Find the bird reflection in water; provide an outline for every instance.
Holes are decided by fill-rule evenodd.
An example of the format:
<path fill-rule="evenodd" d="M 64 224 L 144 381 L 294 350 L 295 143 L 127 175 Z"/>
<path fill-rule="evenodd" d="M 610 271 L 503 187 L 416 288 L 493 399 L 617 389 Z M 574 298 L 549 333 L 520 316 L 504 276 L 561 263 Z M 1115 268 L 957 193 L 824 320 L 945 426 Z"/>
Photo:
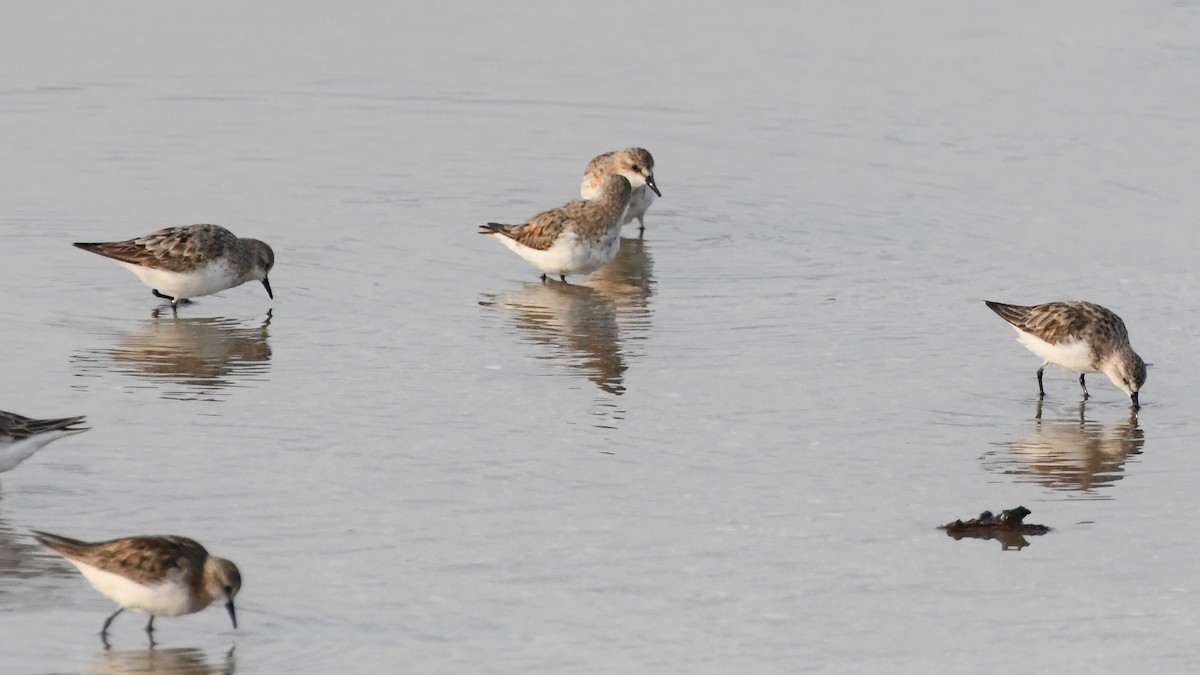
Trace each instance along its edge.
<path fill-rule="evenodd" d="M 1007 450 L 988 453 L 983 460 L 990 469 L 1017 476 L 1056 490 L 1084 492 L 1087 498 L 1111 498 L 1094 492 L 1099 488 L 1106 487 L 1123 478 L 1126 458 L 1142 453 L 1144 444 L 1144 433 L 1138 424 L 1137 411 L 1132 409 L 1126 421 L 1115 424 L 1105 424 L 1085 419 L 1086 402 L 1080 402 L 1077 416 L 1047 418 L 1043 416 L 1043 403 L 1037 402 L 1034 433 L 1025 439 L 1005 444 Z"/>
<path fill-rule="evenodd" d="M 233 646 L 219 659 L 210 660 L 205 651 L 197 648 L 154 648 L 138 650 L 107 650 L 102 653 L 89 672 L 97 675 L 122 674 L 197 675 L 231 675 L 236 671 Z"/>
<path fill-rule="evenodd" d="M 62 581 L 47 581 L 52 578 L 67 579 L 78 576 L 77 570 L 60 559 L 46 555 L 43 548 L 34 542 L 26 528 L 12 525 L 6 518 L 0 517 L 0 607 L 18 617 L 26 608 L 33 612 L 45 607 Z M 4 659 L 0 659 L 0 672 L 8 672 L 2 665 Z"/>
<path fill-rule="evenodd" d="M 271 356 L 268 338 L 272 313 L 268 311 L 264 321 L 252 322 L 226 318 L 177 318 L 166 316 L 141 322 L 136 330 L 114 335 L 114 346 L 78 352 L 72 359 L 81 376 L 100 376 L 109 372 L 117 372 L 160 384 L 163 398 L 190 400 L 217 400 L 229 388 L 264 378 Z M 183 386 L 182 390 L 169 385 Z"/>
<path fill-rule="evenodd" d="M 648 300 L 653 293 L 652 261 L 644 239 L 622 238 L 620 248 L 616 257 L 607 265 L 598 270 L 582 285 L 594 288 L 613 300 L 621 308 L 628 308 L 644 316 L 647 311 Z"/>
<path fill-rule="evenodd" d="M 10 595 L 24 589 L 40 595 L 42 590 L 5 581 L 11 579 L 30 579 L 53 573 L 66 577 L 70 575 L 70 571 L 56 561 L 42 554 L 42 549 L 31 540 L 25 530 L 12 527 L 5 518 L 0 518 L 0 603 L 11 608 L 13 604 L 9 599 Z"/>
<path fill-rule="evenodd" d="M 623 238 L 616 258 L 580 285 L 553 281 L 526 284 L 514 292 L 487 295 L 479 304 L 509 312 L 511 324 L 525 340 L 546 347 L 546 358 L 565 362 L 568 367 L 581 373 L 604 392 L 617 396 L 625 392 L 624 380 L 629 354 L 626 341 L 629 335 L 646 331 L 649 326 L 648 302 L 653 293 L 652 260 L 644 240 Z"/>

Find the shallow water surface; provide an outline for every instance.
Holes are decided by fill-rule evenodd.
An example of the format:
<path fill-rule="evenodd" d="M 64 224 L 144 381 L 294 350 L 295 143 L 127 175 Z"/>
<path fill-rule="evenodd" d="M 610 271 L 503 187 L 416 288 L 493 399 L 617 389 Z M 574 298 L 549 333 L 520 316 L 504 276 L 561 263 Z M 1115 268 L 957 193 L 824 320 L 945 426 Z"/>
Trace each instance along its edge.
<path fill-rule="evenodd" d="M 208 7 L 129 4 L 24 4 L 0 25 L 0 266 L 4 271 L 0 408 L 38 417 L 86 414 L 91 431 L 52 444 L 0 481 L 0 670 L 7 672 L 498 672 L 1186 672 L 1197 667 L 1197 476 L 1196 298 L 1200 155 L 1200 4 L 1167 2 L 987 6 L 930 2 L 768 3 L 749 8 L 657 2 L 582 9 L 549 3 L 416 8 L 395 4 Z M 192 536 L 243 570 L 236 632 L 220 609 L 156 622 L 158 647 L 148 650 L 141 616 L 118 616 L 106 652 L 95 635 L 113 607 L 67 564 L 36 547 L 30 528 L 93 539 L 164 532 Z M 487 220 L 516 221 L 572 198 L 590 157 L 633 144 L 651 149 L 663 195 L 647 213 L 645 237 L 626 227 L 618 260 L 590 277 L 554 283 L 475 230 Z M 273 301 L 254 283 L 198 300 L 173 316 L 128 272 L 69 243 L 121 239 L 191 222 L 214 222 L 274 246 Z M 1151 369 L 1139 412 L 1100 375 L 1083 404 L 1075 375 L 1048 368 L 1045 401 L 1037 401 L 1036 359 L 981 300 L 1033 303 L 1078 297 L 1120 313 Z M 1052 531 L 1019 547 L 946 536 L 937 525 L 1023 504 Z"/>

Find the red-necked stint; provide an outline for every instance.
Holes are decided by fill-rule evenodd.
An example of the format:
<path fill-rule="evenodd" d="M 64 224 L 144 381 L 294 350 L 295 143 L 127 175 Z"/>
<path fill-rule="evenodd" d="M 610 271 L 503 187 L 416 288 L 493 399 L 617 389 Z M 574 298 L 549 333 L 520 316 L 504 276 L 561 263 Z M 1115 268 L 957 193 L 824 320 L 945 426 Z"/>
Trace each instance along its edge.
<path fill-rule="evenodd" d="M 563 205 L 536 215 L 522 224 L 514 225 L 491 223 L 481 227 L 480 233 L 498 240 L 542 272 L 543 282 L 547 275 L 557 275 L 565 283 L 567 275 L 588 274 L 611 261 L 619 250 L 622 219 L 629 206 L 631 187 L 629 181 L 621 175 L 614 174 L 606 178 L 598 195 L 591 200 L 573 200 Z"/>
<path fill-rule="evenodd" d="M 113 259 L 134 273 L 158 297 L 170 300 L 173 309 L 187 299 L 216 293 L 253 280 L 261 281 L 269 297 L 274 298 L 267 276 L 274 264 L 274 253 L 266 243 L 255 239 L 239 238 L 223 227 L 210 224 L 199 224 L 187 226 L 166 228 L 145 236 L 124 241 L 101 243 L 74 243 L 76 247 Z"/>
<path fill-rule="evenodd" d="M 1040 396 L 1045 397 L 1042 379 L 1044 367 L 1052 364 L 1080 374 L 1079 381 L 1086 399 L 1088 394 L 1084 379 L 1086 372 L 1101 372 L 1108 376 L 1114 385 L 1130 397 L 1134 406 L 1139 406 L 1139 391 L 1145 383 L 1147 375 L 1146 363 L 1132 349 L 1124 322 L 1113 312 L 1097 304 L 1079 301 L 1055 302 L 1034 306 L 1021 306 L 985 301 L 988 307 L 1011 324 L 1018 331 L 1018 341 L 1045 361 L 1037 372 Z"/>
<path fill-rule="evenodd" d="M 118 605 L 119 609 L 106 619 L 100 635 L 107 645 L 107 631 L 114 618 L 127 608 L 150 615 L 145 632 L 153 633 L 154 616 L 174 617 L 201 611 L 214 601 L 223 601 L 235 630 L 237 626 L 234 602 L 242 583 L 238 568 L 230 561 L 210 555 L 202 545 L 189 538 L 168 535 L 131 537 L 91 543 L 34 530 L 36 540 L 72 563 L 95 588 Z"/>

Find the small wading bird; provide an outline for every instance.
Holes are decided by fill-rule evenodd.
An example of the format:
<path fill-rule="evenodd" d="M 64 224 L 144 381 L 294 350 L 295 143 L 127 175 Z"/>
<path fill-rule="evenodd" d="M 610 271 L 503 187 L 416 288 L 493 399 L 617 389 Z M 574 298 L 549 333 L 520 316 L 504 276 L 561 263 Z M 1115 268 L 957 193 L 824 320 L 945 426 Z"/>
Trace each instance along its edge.
<path fill-rule="evenodd" d="M 126 608 L 151 615 L 145 629 L 152 636 L 155 616 L 175 617 L 200 611 L 216 600 L 223 601 L 234 628 L 238 627 L 233 600 L 241 588 L 241 577 L 238 568 L 230 561 L 210 555 L 199 542 L 180 536 L 141 536 L 91 543 L 34 530 L 37 541 L 72 563 L 96 589 L 118 605 L 119 609 L 107 618 L 100 634 L 107 647 L 107 633 L 111 623 Z"/>
<path fill-rule="evenodd" d="M 573 200 L 563 205 L 536 215 L 524 223 L 515 225 L 491 223 L 481 227 L 480 233 L 496 239 L 543 272 L 541 279 L 546 280 L 548 274 L 559 276 L 564 283 L 567 275 L 588 274 L 608 263 L 615 257 L 619 249 L 622 218 L 628 207 L 631 191 L 630 181 L 620 175 L 614 174 L 606 178 L 599 195 L 593 200 Z"/>
<path fill-rule="evenodd" d="M 0 472 L 5 472 L 14 468 L 47 444 L 61 438 L 87 431 L 88 427 L 76 427 L 84 421 L 84 416 L 54 419 L 35 419 L 8 412 L 0 411 Z"/>
<path fill-rule="evenodd" d="M 191 298 L 213 294 L 253 280 L 261 281 L 269 297 L 274 298 L 267 276 L 274 264 L 274 251 L 265 243 L 255 239 L 240 239 L 221 226 L 208 224 L 166 228 L 145 236 L 124 241 L 101 243 L 74 243 L 76 247 L 113 259 L 135 274 L 156 296 L 170 301 L 173 310 Z"/>
<path fill-rule="evenodd" d="M 639 233 L 644 232 L 644 215 L 657 196 L 662 196 L 653 176 L 654 161 L 649 151 L 637 146 L 596 156 L 587 165 L 581 185 L 581 196 L 585 199 L 593 199 L 600 194 L 602 184 L 609 175 L 620 174 L 630 181 L 632 189 L 629 208 L 622 222 L 622 226 L 636 219 L 639 223 Z"/>
<path fill-rule="evenodd" d="M 1080 374 L 1079 380 L 1085 399 L 1089 397 L 1085 382 L 1086 372 L 1101 372 L 1108 376 L 1114 385 L 1130 397 L 1134 407 L 1139 407 L 1139 392 L 1147 378 L 1146 364 L 1132 349 L 1124 322 L 1113 312 L 1097 304 L 1079 301 L 1055 302 L 1034 306 L 1021 306 L 985 301 L 989 308 L 1012 325 L 1018 333 L 1018 341 L 1045 361 L 1037 372 L 1040 398 L 1045 396 L 1042 380 L 1045 367 L 1052 364 Z"/>

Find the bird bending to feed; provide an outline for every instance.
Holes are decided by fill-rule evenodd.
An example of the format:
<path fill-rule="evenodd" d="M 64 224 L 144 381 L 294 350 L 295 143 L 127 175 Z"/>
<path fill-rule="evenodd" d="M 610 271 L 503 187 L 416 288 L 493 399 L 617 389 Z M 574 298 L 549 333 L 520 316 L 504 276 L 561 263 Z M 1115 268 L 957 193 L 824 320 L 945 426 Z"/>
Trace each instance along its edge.
<path fill-rule="evenodd" d="M 1124 323 L 1115 313 L 1097 304 L 1079 301 L 1055 302 L 1034 306 L 1021 306 L 985 301 L 989 308 L 1012 325 L 1018 331 L 1018 341 L 1045 361 L 1037 372 L 1040 396 L 1045 397 L 1042 378 L 1045 367 L 1052 364 L 1080 374 L 1079 380 L 1085 399 L 1089 397 L 1084 378 L 1088 372 L 1101 372 L 1108 376 L 1114 385 L 1130 397 L 1134 407 L 1139 407 L 1139 391 L 1144 385 L 1147 375 L 1146 364 L 1130 345 L 1128 333 Z"/>
<path fill-rule="evenodd" d="M 567 275 L 587 274 L 610 262 L 619 250 L 621 221 L 629 205 L 631 190 L 630 182 L 621 175 L 613 174 L 606 178 L 599 194 L 592 200 L 575 200 L 536 215 L 523 224 L 514 225 L 491 223 L 481 227 L 480 233 L 498 240 L 542 272 L 543 282 L 550 275 L 557 275 L 565 283 Z"/>
<path fill-rule="evenodd" d="M 107 645 L 107 631 L 114 618 L 126 609 L 150 614 L 145 632 L 152 634 L 155 615 L 173 617 L 200 611 L 214 601 L 223 601 L 234 628 L 238 627 L 233 600 L 241 588 L 241 577 L 238 568 L 230 561 L 209 555 L 205 548 L 194 540 L 177 536 L 141 536 L 91 543 L 34 530 L 37 541 L 72 563 L 95 588 L 118 605 L 119 609 L 106 619 L 100 635 Z"/>
<path fill-rule="evenodd" d="M 639 223 L 639 232 L 644 232 L 644 215 L 657 196 L 662 196 L 653 176 L 654 161 L 650 152 L 642 148 L 632 147 L 607 153 L 594 157 L 586 167 L 581 186 L 581 196 L 585 199 L 594 199 L 600 192 L 604 179 L 613 173 L 622 175 L 631 182 L 632 190 L 629 208 L 621 224 L 626 225 L 636 219 Z"/>
<path fill-rule="evenodd" d="M 88 427 L 76 427 L 84 421 L 84 416 L 53 419 L 35 419 L 0 410 L 0 472 L 5 472 L 14 468 L 34 454 L 37 450 L 58 439 L 87 431 Z"/>
<path fill-rule="evenodd" d="M 274 253 L 266 243 L 255 239 L 239 238 L 223 227 L 209 223 L 163 229 L 143 237 L 118 242 L 96 243 L 74 243 L 76 247 L 113 259 L 134 273 L 158 297 L 170 300 L 172 309 L 191 298 L 213 294 L 253 280 L 261 281 L 269 297 L 274 298 L 267 276 L 274 264 Z"/>

